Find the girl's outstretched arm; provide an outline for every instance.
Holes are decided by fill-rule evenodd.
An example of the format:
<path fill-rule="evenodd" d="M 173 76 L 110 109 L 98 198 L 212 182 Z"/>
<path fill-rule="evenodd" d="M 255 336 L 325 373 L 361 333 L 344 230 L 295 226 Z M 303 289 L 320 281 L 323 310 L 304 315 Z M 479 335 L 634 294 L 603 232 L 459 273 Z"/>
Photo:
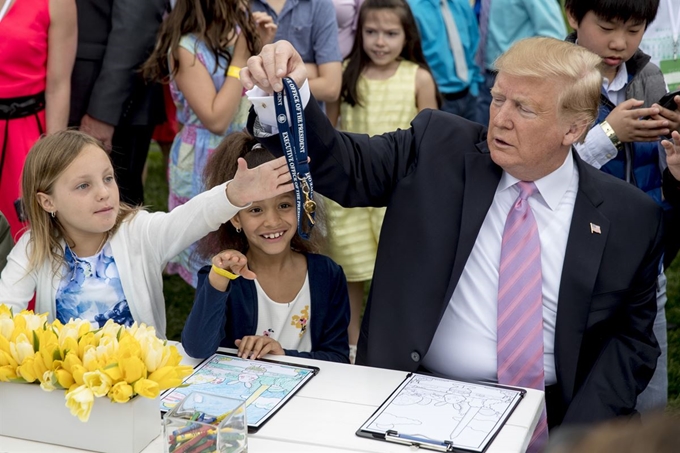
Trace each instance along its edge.
<path fill-rule="evenodd" d="M 191 244 L 218 228 L 251 202 L 271 198 L 294 189 L 284 158 L 282 157 L 248 170 L 244 159 L 239 159 L 239 166 L 234 179 L 227 184 L 222 184 L 200 194 L 167 213 L 161 212 L 149 213 L 142 210 L 130 220 L 139 224 L 135 229 L 136 240 L 140 247 L 153 250 L 158 254 L 158 261 L 164 266 L 166 262 Z"/>

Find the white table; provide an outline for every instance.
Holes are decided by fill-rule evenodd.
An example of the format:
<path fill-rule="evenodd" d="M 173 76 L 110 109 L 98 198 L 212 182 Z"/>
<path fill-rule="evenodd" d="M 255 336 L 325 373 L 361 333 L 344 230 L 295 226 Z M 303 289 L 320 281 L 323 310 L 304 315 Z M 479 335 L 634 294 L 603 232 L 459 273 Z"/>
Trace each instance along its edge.
<path fill-rule="evenodd" d="M 330 453 L 351 452 L 382 453 L 406 453 L 410 451 L 409 447 L 386 442 L 358 437 L 355 432 L 406 377 L 407 372 L 342 364 L 290 357 L 285 357 L 286 362 L 312 365 L 321 368 L 319 374 L 312 379 L 278 412 L 257 433 L 249 435 L 249 453 L 300 452 Z M 489 448 L 487 453 L 519 453 L 525 451 L 543 406 L 544 393 L 528 388 L 527 393 Z M 66 453 L 80 450 L 0 436 L 0 453 L 11 452 L 23 452 L 40 453 L 45 452 Z M 143 453 L 162 453 L 164 448 L 161 439 L 157 438 L 145 449 Z M 186 358 L 182 363 L 194 365 L 200 361 Z M 282 356 L 271 357 L 280 360 Z"/>

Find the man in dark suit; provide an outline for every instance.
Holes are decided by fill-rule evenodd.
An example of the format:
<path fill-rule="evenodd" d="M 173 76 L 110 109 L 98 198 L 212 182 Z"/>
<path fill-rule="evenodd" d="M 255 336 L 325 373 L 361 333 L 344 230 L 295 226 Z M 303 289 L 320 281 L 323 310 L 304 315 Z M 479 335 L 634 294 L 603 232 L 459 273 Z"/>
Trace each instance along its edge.
<path fill-rule="evenodd" d="M 69 125 L 74 126 L 102 141 L 108 149 L 112 149 L 112 156 L 122 200 L 134 204 L 141 204 L 143 200 L 142 174 L 154 128 L 163 119 L 162 102 L 162 93 L 156 85 L 147 85 L 139 73 L 139 67 L 145 61 L 155 44 L 157 32 L 167 6 L 167 0 L 77 0 L 78 26 L 78 43 L 76 59 L 72 75 L 71 103 Z"/>
<path fill-rule="evenodd" d="M 596 116 L 601 80 L 597 67 L 601 59 L 581 47 L 550 38 L 533 38 L 519 42 L 498 60 L 488 134 L 484 127 L 441 112 L 426 110 L 415 118 L 410 129 L 373 137 L 335 131 L 311 101 L 304 108 L 315 189 L 344 206 L 387 206 L 371 291 L 364 316 L 357 363 L 412 371 L 425 370 L 454 378 L 496 381 L 501 369 L 500 344 L 511 338 L 511 346 L 521 351 L 529 335 L 500 338 L 501 276 L 514 269 L 522 270 L 523 263 L 500 267 L 511 212 L 527 202 L 535 219 L 530 235 L 540 237 L 538 272 L 516 276 L 518 289 L 538 285 L 538 321 L 530 334 L 540 336 L 540 379 L 531 387 L 546 389 L 548 425 L 591 422 L 633 413 L 636 399 L 651 377 L 660 351 L 652 331 L 656 310 L 655 287 L 662 250 L 661 210 L 642 192 L 583 163 L 571 146 L 583 137 Z M 245 87 L 278 88 L 285 73 L 301 84 L 305 78 L 304 66 L 293 48 L 278 42 L 251 59 L 240 75 Z M 249 126 L 268 148 L 280 152 L 275 126 L 262 107 L 268 102 L 258 100 Z M 523 185 L 538 190 L 522 199 Z M 301 91 L 303 101 L 307 97 L 304 85 Z M 512 363 L 522 369 L 523 360 Z"/>

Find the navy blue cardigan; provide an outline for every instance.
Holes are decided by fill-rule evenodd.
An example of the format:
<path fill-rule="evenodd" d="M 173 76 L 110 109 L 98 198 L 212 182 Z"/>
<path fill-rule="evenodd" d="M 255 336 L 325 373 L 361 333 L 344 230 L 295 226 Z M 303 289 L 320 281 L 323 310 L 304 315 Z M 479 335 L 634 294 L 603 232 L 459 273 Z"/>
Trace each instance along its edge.
<path fill-rule="evenodd" d="M 235 340 L 250 335 L 256 335 L 258 316 L 258 300 L 254 282 L 243 278 L 239 278 L 231 281 L 226 291 L 222 292 L 212 287 L 207 279 L 211 266 L 205 266 L 198 272 L 198 283 L 194 304 L 185 324 L 182 334 L 182 344 L 186 353 L 195 358 L 209 357 L 220 347 L 235 348 Z M 296 350 L 285 350 L 286 355 L 303 357 L 338 362 L 349 363 L 349 351 L 347 330 L 350 317 L 350 311 L 346 279 L 341 267 L 326 256 L 314 254 L 306 254 L 311 298 L 311 314 L 309 324 L 312 347 L 312 352 L 300 352 Z"/>

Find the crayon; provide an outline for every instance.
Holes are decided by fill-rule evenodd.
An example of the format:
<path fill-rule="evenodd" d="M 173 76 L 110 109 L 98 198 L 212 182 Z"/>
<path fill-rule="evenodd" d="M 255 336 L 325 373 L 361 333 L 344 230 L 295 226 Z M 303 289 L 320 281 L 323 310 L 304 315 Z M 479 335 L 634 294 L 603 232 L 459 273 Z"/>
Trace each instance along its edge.
<path fill-rule="evenodd" d="M 173 451 L 173 453 L 185 453 L 190 451 L 194 451 L 194 446 L 201 442 L 208 433 L 202 433 L 184 443 Z"/>

